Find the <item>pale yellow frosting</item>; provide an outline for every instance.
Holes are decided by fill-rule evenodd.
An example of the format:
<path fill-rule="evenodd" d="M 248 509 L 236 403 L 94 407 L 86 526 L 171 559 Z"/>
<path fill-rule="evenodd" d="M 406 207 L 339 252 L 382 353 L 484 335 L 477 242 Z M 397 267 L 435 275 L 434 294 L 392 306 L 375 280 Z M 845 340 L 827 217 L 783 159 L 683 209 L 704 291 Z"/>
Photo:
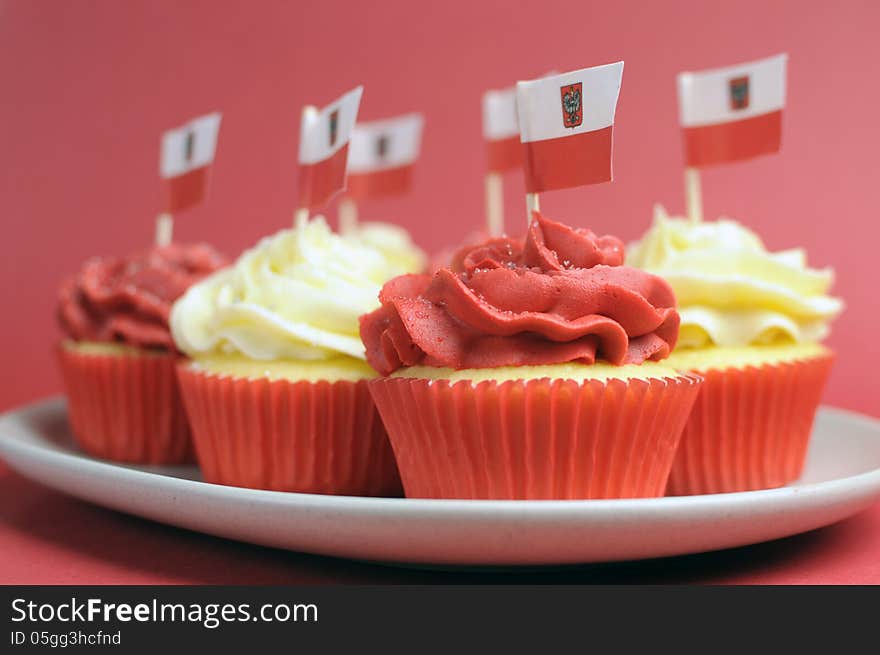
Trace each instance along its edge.
<path fill-rule="evenodd" d="M 364 222 L 358 224 L 354 230 L 343 232 L 343 238 L 357 242 L 380 251 L 389 263 L 398 270 L 400 274 L 423 271 L 427 264 L 427 255 L 414 244 L 408 232 L 399 226 L 390 223 L 378 222 Z"/>
<path fill-rule="evenodd" d="M 171 331 L 178 349 L 193 357 L 222 353 L 237 353 L 256 360 L 323 360 L 344 356 L 365 359 L 364 347 L 360 339 L 358 317 L 379 307 L 378 294 L 384 282 L 397 275 L 413 271 L 406 256 L 372 246 L 364 235 L 344 237 L 332 232 L 321 216 L 292 228 L 286 229 L 264 239 L 241 255 L 234 265 L 211 275 L 189 289 L 173 306 L 170 319 Z M 384 237 L 369 237 L 376 241 L 391 244 L 387 229 Z M 398 235 L 396 243 L 407 243 Z"/>
<path fill-rule="evenodd" d="M 641 268 L 664 278 L 673 286 L 681 319 L 678 347 L 738 346 L 784 342 L 817 342 L 828 335 L 831 322 L 843 308 L 842 300 L 827 295 L 835 277 L 831 268 L 815 269 L 807 267 L 806 254 L 801 248 L 769 253 L 758 236 L 737 222 L 727 219 L 708 222 L 692 222 L 683 218 L 670 218 L 659 205 L 655 211 L 654 224 L 638 243 L 630 244 L 625 264 Z"/>

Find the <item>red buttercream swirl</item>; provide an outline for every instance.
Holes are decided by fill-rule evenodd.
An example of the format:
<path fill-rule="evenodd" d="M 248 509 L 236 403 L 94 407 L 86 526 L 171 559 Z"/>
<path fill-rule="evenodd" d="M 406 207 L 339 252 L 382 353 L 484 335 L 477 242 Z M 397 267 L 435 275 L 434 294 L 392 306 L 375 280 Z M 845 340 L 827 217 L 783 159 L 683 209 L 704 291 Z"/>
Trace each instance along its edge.
<path fill-rule="evenodd" d="M 64 282 L 59 293 L 58 318 L 62 329 L 71 339 L 105 342 L 117 342 L 142 348 L 175 349 L 168 324 L 172 304 L 194 283 L 226 264 L 226 259 L 207 244 L 192 245 L 172 244 L 136 253 L 126 258 L 114 257 L 95 257 L 86 261 L 79 272 Z"/>
<path fill-rule="evenodd" d="M 572 228 L 535 213 L 525 239 L 499 238 L 459 250 L 448 267 L 439 269 L 434 275 L 404 275 L 387 282 L 379 295 L 382 307 L 360 318 L 360 331 L 369 363 L 384 376 L 403 366 L 424 365 L 459 369 L 580 362 L 591 364 L 598 358 L 617 365 L 667 358 L 678 337 L 679 318 L 672 289 L 665 280 L 640 270 L 623 266 L 624 250 L 621 240 L 610 236 L 599 237 L 589 230 Z"/>

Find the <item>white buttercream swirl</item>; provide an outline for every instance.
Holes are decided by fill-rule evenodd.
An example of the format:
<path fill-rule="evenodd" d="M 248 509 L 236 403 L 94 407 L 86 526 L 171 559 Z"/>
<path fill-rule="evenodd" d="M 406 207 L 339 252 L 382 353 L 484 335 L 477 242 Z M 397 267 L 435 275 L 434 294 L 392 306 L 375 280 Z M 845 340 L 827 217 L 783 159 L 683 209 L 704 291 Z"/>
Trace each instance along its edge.
<path fill-rule="evenodd" d="M 807 266 L 806 254 L 801 248 L 769 253 L 758 236 L 735 221 L 724 219 L 712 222 L 692 222 L 682 218 L 670 218 L 659 205 L 655 211 L 654 224 L 641 240 L 628 248 L 626 264 L 641 268 L 665 278 L 674 288 L 681 318 L 678 347 L 699 347 L 708 345 L 731 346 L 772 343 L 777 341 L 816 342 L 826 337 L 830 330 L 829 324 L 843 309 L 842 300 L 827 295 L 834 278 L 832 269 L 812 269 Z"/>
<path fill-rule="evenodd" d="M 254 247 L 244 252 L 232 266 L 215 273 L 189 289 L 173 306 L 170 319 L 172 334 L 179 349 L 191 356 L 219 353 L 239 353 L 256 360 L 321 360 L 344 355 L 364 359 L 364 347 L 360 339 L 358 317 L 378 307 L 378 293 L 385 281 L 397 275 L 414 271 L 419 264 L 418 250 L 408 256 L 394 249 L 412 245 L 399 228 L 378 238 L 385 247 L 370 244 L 369 239 L 357 234 L 344 237 L 333 233 L 322 217 L 318 217 L 292 229 L 286 229 L 263 239 Z"/>

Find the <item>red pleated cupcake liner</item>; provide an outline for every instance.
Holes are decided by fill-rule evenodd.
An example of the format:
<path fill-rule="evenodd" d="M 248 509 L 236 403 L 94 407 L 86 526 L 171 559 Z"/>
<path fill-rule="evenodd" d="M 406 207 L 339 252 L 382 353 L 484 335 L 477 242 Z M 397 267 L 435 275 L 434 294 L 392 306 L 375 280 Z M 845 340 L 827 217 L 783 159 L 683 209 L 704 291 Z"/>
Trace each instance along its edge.
<path fill-rule="evenodd" d="M 688 495 L 746 491 L 780 487 L 799 478 L 802 473 L 815 414 L 834 359 L 831 353 L 807 359 L 755 367 L 729 368 L 699 373 L 705 380 L 684 430 L 667 489 L 668 495 Z"/>
<path fill-rule="evenodd" d="M 298 381 L 238 378 L 200 371 L 187 362 L 178 366 L 178 375 L 185 404 L 192 428 L 198 462 L 206 481 L 220 484 L 270 490 L 342 495 L 379 496 L 400 496 L 403 491 L 390 445 L 365 381 Z"/>
<path fill-rule="evenodd" d="M 702 380 L 697 375 L 671 378 L 575 382 L 568 379 L 469 383 L 402 378 L 377 379 L 368 384 L 389 435 L 407 497 L 470 499 L 583 499 L 655 497 L 663 495 L 680 435 Z"/>
<path fill-rule="evenodd" d="M 62 345 L 57 348 L 58 359 L 67 396 L 69 421 L 76 441 L 83 450 L 97 457 L 127 463 L 166 465 L 193 463 L 194 457 L 189 430 L 177 383 L 175 369 L 178 357 L 172 354 L 127 354 L 113 355 L 85 353 Z"/>

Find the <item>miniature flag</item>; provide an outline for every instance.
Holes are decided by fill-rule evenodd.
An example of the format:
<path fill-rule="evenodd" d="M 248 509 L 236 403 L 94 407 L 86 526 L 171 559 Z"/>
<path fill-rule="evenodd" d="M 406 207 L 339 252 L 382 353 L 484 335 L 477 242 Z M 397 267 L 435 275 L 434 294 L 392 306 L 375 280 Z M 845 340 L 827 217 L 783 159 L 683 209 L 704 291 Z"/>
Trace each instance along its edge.
<path fill-rule="evenodd" d="M 410 187 L 414 165 L 419 155 L 424 118 L 418 114 L 409 114 L 381 121 L 356 124 L 352 133 L 348 163 L 348 195 L 356 199 L 405 193 Z"/>
<path fill-rule="evenodd" d="M 321 110 L 310 110 L 303 113 L 300 136 L 299 155 L 300 172 L 299 177 L 299 195 L 298 208 L 310 208 L 323 205 L 337 193 L 346 188 L 346 172 L 350 138 L 355 124 L 363 87 L 358 86 Z"/>
<path fill-rule="evenodd" d="M 216 112 L 195 119 L 180 127 L 165 132 L 162 137 L 160 151 L 160 176 L 168 181 L 168 194 L 167 211 L 173 213 L 200 203 L 206 196 L 208 184 L 208 172 L 215 155 L 217 140 L 222 114 Z"/>
<path fill-rule="evenodd" d="M 517 103 L 527 192 L 533 193 L 604 182 L 612 180 L 612 137 L 615 112 L 622 78 L 623 61 L 612 64 L 589 68 L 517 84 Z"/>
<path fill-rule="evenodd" d="M 742 160 L 779 151 L 781 145 L 782 111 L 785 104 L 787 54 L 781 54 L 770 58 L 726 68 L 693 73 L 681 73 L 678 77 L 680 120 L 683 130 L 686 164 L 692 168 Z"/>
<path fill-rule="evenodd" d="M 520 141 L 516 102 L 516 86 L 503 90 L 491 90 L 484 93 L 482 101 L 483 136 L 487 146 L 489 171 L 498 172 L 520 168 L 522 164 L 522 147 Z"/>

